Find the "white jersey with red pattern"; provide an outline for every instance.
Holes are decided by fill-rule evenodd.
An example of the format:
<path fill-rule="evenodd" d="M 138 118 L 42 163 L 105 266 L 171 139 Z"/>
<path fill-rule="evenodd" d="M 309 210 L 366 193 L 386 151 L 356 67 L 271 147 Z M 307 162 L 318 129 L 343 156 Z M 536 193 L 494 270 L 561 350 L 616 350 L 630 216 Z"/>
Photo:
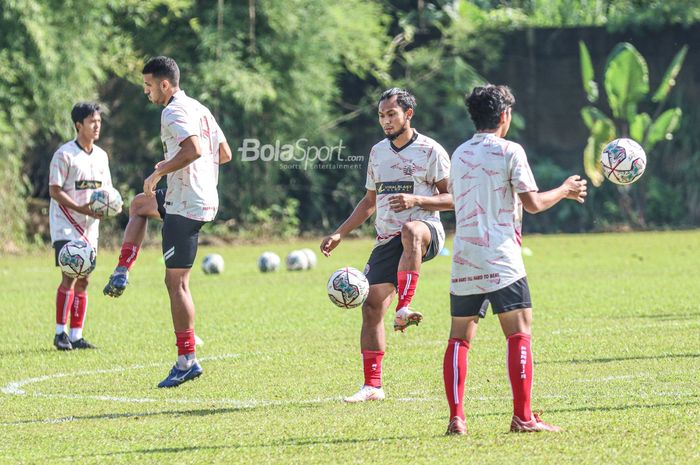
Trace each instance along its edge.
<path fill-rule="evenodd" d="M 521 250 L 522 205 L 518 194 L 538 190 L 524 150 L 520 145 L 489 133 L 477 133 L 453 152 L 449 189 L 454 198 L 457 228 L 455 237 L 450 292 L 456 295 L 467 295 L 487 293 L 503 288 L 526 276 Z"/>
<path fill-rule="evenodd" d="M 108 157 L 105 151 L 94 144 L 91 154 L 86 153 L 75 139 L 60 146 L 52 157 L 49 174 L 49 185 L 58 186 L 65 192 L 79 205 L 88 204 L 93 191 L 100 188 L 112 187 L 112 183 Z M 77 212 L 61 205 L 55 200 L 51 198 L 49 212 L 51 240 L 54 242 L 66 240 L 84 240 L 97 249 L 99 233 L 99 220 L 95 218 Z"/>
<path fill-rule="evenodd" d="M 450 160 L 448 154 L 440 144 L 414 130 L 414 136 L 406 146 L 399 148 L 387 139 L 382 140 L 371 149 L 367 171 L 366 188 L 376 192 L 376 216 L 375 225 L 377 233 L 377 245 L 384 244 L 399 234 L 403 225 L 408 222 L 418 220 L 429 222 L 437 230 L 440 248 L 444 243 L 445 234 L 438 211 L 430 211 L 415 207 L 399 212 L 393 212 L 389 206 L 389 199 L 392 195 L 404 193 L 422 196 L 432 196 L 438 194 L 436 183 L 448 177 L 450 172 Z"/>
<path fill-rule="evenodd" d="M 165 199 L 165 209 L 167 214 L 175 214 L 199 221 L 213 221 L 218 209 L 219 201 L 217 189 L 219 165 L 219 144 L 225 142 L 226 138 L 210 111 L 196 100 L 187 96 L 184 91 L 179 90 L 161 113 L 161 136 L 166 160 L 172 159 L 181 149 L 180 144 L 190 136 L 197 136 L 202 153 L 200 158 L 183 168 L 167 175 L 167 189 Z"/>

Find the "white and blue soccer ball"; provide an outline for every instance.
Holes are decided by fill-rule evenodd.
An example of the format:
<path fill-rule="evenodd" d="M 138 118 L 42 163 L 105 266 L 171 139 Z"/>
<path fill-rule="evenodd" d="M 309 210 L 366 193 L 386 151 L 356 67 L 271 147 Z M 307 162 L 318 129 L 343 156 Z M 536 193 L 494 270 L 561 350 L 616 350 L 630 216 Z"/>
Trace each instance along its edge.
<path fill-rule="evenodd" d="M 355 268 L 349 267 L 337 269 L 330 277 L 327 284 L 327 291 L 329 299 L 337 306 L 343 308 L 353 308 L 362 305 L 369 293 L 369 284 L 364 274 Z"/>
<path fill-rule="evenodd" d="M 301 252 L 305 254 L 307 258 L 307 265 L 306 269 L 312 269 L 316 266 L 317 262 L 317 257 L 313 250 L 312 250 L 308 248 L 303 248 L 305 249 L 301 249 Z"/>
<path fill-rule="evenodd" d="M 610 181 L 616 184 L 623 185 L 631 184 L 640 178 L 645 171 L 647 159 L 644 149 L 634 140 L 626 138 L 619 138 L 607 144 L 601 154 L 601 158 L 600 162 L 604 176 Z"/>
<path fill-rule="evenodd" d="M 92 247 L 86 242 L 81 240 L 74 240 L 65 244 L 59 252 L 58 259 L 60 269 L 66 275 L 71 278 L 85 278 L 94 270 L 96 263 L 96 253 Z"/>
<path fill-rule="evenodd" d="M 90 210 L 105 217 L 114 217 L 122 211 L 123 203 L 122 197 L 116 189 L 112 188 L 105 188 L 103 189 L 98 189 L 92 192 L 89 204 Z"/>
<path fill-rule="evenodd" d="M 217 254 L 209 254 L 203 259 L 202 264 L 202 269 L 205 274 L 221 274 L 224 270 L 224 261 L 222 256 Z"/>
<path fill-rule="evenodd" d="M 264 252 L 258 259 L 257 265 L 259 270 L 264 273 L 269 272 L 274 272 L 278 270 L 280 265 L 281 261 L 280 257 L 276 254 L 272 252 Z"/>
<path fill-rule="evenodd" d="M 286 267 L 288 271 L 299 271 L 304 270 L 308 268 L 308 258 L 306 254 L 300 250 L 296 250 L 289 253 L 286 257 Z"/>

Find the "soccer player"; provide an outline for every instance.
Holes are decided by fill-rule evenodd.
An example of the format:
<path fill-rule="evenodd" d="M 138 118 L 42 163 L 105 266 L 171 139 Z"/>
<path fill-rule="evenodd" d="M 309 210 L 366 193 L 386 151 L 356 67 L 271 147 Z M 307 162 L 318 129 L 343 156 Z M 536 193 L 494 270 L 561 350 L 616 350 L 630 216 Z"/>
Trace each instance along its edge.
<path fill-rule="evenodd" d="M 440 144 L 410 127 L 416 104 L 414 96 L 404 89 L 393 88 L 384 92 L 379 99 L 378 110 L 379 122 L 386 137 L 371 149 L 367 171 L 365 195 L 345 222 L 331 235 L 323 239 L 320 246 L 322 253 L 328 256 L 350 232 L 365 222 L 376 211 L 377 240 L 364 271 L 370 285 L 369 295 L 362 308 L 361 350 L 364 370 L 364 384 L 357 393 L 344 399 L 350 403 L 385 399 L 385 394 L 382 387 L 382 361 L 386 347 L 384 316 L 394 296 L 399 292 L 393 330 L 403 332 L 408 326 L 417 325 L 423 319 L 421 314 L 408 308 L 417 287 L 421 263 L 435 257 L 444 245 L 445 235 L 438 211 L 453 209 L 452 197 L 447 191 L 450 166 L 449 156 Z"/>
<path fill-rule="evenodd" d="M 73 240 L 81 240 L 91 245 L 97 252 L 100 216 L 90 210 L 89 203 L 92 192 L 100 188 L 112 187 L 108 156 L 105 151 L 94 144 L 99 138 L 102 123 L 99 104 L 93 103 L 76 103 L 71 112 L 71 117 L 77 132 L 76 138 L 62 145 L 53 155 L 50 165 L 49 181 L 50 207 L 49 211 L 51 240 L 55 251 L 55 262 L 57 267 L 59 252 L 64 245 Z M 89 281 L 87 277 L 76 279 L 62 273 L 62 279 L 57 291 L 56 306 L 56 331 L 53 344 L 58 350 L 91 349 L 96 348 L 83 338 L 82 334 L 88 305 L 87 285 Z M 70 313 L 70 336 L 65 332 L 68 315 Z"/>
<path fill-rule="evenodd" d="M 143 68 L 144 92 L 152 103 L 164 106 L 161 116 L 161 136 L 166 158 L 155 165 L 155 171 L 144 180 L 144 192 L 136 197 L 130 206 L 130 219 L 126 228 L 118 264 L 103 292 L 107 295 L 119 298 L 128 283 L 128 272 L 134 264 L 147 229 L 148 218 L 163 219 L 162 248 L 166 269 L 165 281 L 169 296 L 178 353 L 177 361 L 166 378 L 157 387 L 175 387 L 202 374 L 203 370 L 196 358 L 194 325 L 195 321 L 195 309 L 189 286 L 189 275 L 196 256 L 199 230 L 205 223 L 213 220 L 217 212 L 219 202 L 217 188 L 219 164 L 229 162 L 232 156 L 226 138 L 209 110 L 195 99 L 189 97 L 179 88 L 180 73 L 177 63 L 171 57 L 158 56 L 150 59 Z M 155 190 L 159 180 L 167 174 L 167 188 Z"/>
<path fill-rule="evenodd" d="M 479 318 L 484 316 L 489 302 L 499 321 L 507 342 L 506 365 L 512 390 L 514 411 L 511 424 L 511 432 L 560 431 L 559 427 L 547 424 L 530 410 L 533 369 L 531 337 L 532 305 L 521 250 L 521 231 L 522 209 L 532 214 L 546 210 L 565 198 L 583 203 L 586 196 L 586 181 L 575 175 L 566 179 L 562 185 L 549 191 L 539 193 L 524 150 L 520 145 L 505 139 L 511 122 L 511 108 L 516 101 L 507 86 L 488 85 L 475 88 L 465 101 L 477 133 L 453 152 L 449 186 L 454 199 L 457 225 L 453 256 L 450 295 L 452 317 L 450 335 L 443 363 L 444 384 L 450 411 L 450 419 L 447 434 L 465 434 L 466 428 L 463 400 L 467 365 L 467 352 L 476 334 Z"/>

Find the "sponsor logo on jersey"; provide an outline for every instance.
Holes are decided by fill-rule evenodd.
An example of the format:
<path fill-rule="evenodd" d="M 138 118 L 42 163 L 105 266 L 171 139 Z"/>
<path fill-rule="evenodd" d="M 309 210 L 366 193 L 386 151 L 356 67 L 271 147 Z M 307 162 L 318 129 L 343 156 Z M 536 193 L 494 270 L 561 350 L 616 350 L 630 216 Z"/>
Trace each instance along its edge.
<path fill-rule="evenodd" d="M 102 181 L 94 180 L 76 180 L 75 183 L 75 190 L 97 189 L 101 187 L 102 185 Z"/>
<path fill-rule="evenodd" d="M 391 182 L 380 182 L 376 184 L 376 191 L 377 195 L 388 194 L 396 194 L 407 193 L 412 194 L 414 191 L 414 181 L 393 181 Z"/>

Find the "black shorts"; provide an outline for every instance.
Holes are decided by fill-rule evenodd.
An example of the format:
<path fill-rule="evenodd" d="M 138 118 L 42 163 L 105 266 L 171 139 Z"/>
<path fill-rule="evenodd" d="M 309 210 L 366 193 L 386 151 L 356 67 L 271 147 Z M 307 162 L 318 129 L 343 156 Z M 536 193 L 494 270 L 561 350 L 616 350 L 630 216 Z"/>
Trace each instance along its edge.
<path fill-rule="evenodd" d="M 166 214 L 165 205 L 165 199 L 166 189 L 162 188 L 155 191 L 155 196 L 157 204 L 157 209 L 161 219 L 164 219 Z"/>
<path fill-rule="evenodd" d="M 65 240 L 61 240 L 59 241 L 53 242 L 52 246 L 53 246 L 55 253 L 55 266 L 58 267 L 59 263 L 58 259 L 60 251 L 63 247 L 66 244 L 71 241 Z"/>
<path fill-rule="evenodd" d="M 506 287 L 486 294 L 464 295 L 458 295 L 450 294 L 451 315 L 454 317 L 468 317 L 477 316 L 484 318 L 489 304 L 491 305 L 493 313 L 497 314 L 519 309 L 532 308 L 531 298 L 527 278 L 524 277 Z"/>
<path fill-rule="evenodd" d="M 398 284 L 397 275 L 399 262 L 404 249 L 402 243 L 400 233 L 388 242 L 374 248 L 368 260 L 365 270 L 366 277 L 370 285 L 385 283 L 391 283 L 397 286 Z M 422 258 L 422 262 L 428 261 L 435 257 L 440 252 L 439 247 L 439 236 L 434 226 L 426 221 L 422 222 L 428 226 L 431 234 L 431 238 L 426 253 Z"/>
<path fill-rule="evenodd" d="M 168 214 L 163 215 L 162 240 L 162 250 L 166 268 L 173 268 L 188 269 L 192 267 L 196 257 L 198 245 L 198 235 L 201 228 L 206 222 L 189 219 L 180 215 Z"/>

